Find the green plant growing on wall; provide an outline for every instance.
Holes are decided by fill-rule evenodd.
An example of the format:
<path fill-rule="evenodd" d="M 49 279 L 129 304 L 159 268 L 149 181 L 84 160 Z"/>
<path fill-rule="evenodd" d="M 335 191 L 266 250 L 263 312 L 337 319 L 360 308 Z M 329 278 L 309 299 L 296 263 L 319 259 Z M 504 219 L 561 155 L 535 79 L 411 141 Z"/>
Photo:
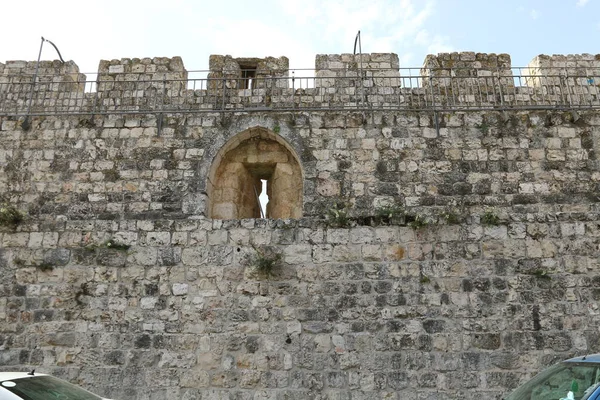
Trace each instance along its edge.
<path fill-rule="evenodd" d="M 460 219 L 459 214 L 452 210 L 444 210 L 440 216 L 447 224 L 451 225 L 458 224 L 460 223 Z"/>
<path fill-rule="evenodd" d="M 375 211 L 375 219 L 377 223 L 388 223 L 392 224 L 395 223 L 399 223 L 401 219 L 405 216 L 405 211 L 401 204 L 396 203 L 391 204 L 378 207 Z"/>
<path fill-rule="evenodd" d="M 24 217 L 23 213 L 21 213 L 18 209 L 11 205 L 6 203 L 0 203 L 0 226 L 6 226 L 15 227 L 23 221 Z"/>
<path fill-rule="evenodd" d="M 126 244 L 121 243 L 111 238 L 100 244 L 96 244 L 92 243 L 86 245 L 84 249 L 91 252 L 95 252 L 99 248 L 113 249 L 119 251 L 125 251 L 129 250 L 131 246 Z"/>
<path fill-rule="evenodd" d="M 277 134 L 279 134 L 281 129 L 279 124 L 275 125 L 273 128 L 273 132 Z"/>
<path fill-rule="evenodd" d="M 13 260 L 13 264 L 16 266 L 20 267 L 24 267 L 26 265 L 25 260 L 21 259 L 22 258 L 15 257 Z"/>
<path fill-rule="evenodd" d="M 429 225 L 429 221 L 426 218 L 426 217 L 420 214 L 417 214 L 412 217 L 411 216 L 411 220 L 408 224 L 412 229 L 417 230 L 423 228 L 428 225 Z"/>
<path fill-rule="evenodd" d="M 273 275 L 276 269 L 281 267 L 282 254 L 275 248 L 271 246 L 252 246 L 255 252 L 255 253 L 250 259 L 249 264 L 259 273 L 264 276 L 269 277 Z"/>
<path fill-rule="evenodd" d="M 118 242 L 113 239 L 108 239 L 103 245 L 103 247 L 110 249 L 112 249 L 122 251 L 126 251 L 132 246 L 121 243 Z"/>
<path fill-rule="evenodd" d="M 552 279 L 547 270 L 543 269 L 537 269 L 532 272 L 531 275 L 535 276 L 541 279 L 545 279 L 550 280 Z"/>
<path fill-rule="evenodd" d="M 329 208 L 328 208 L 326 217 L 329 225 L 335 227 L 350 227 L 350 219 L 348 215 L 348 208 L 346 204 L 342 202 L 336 202 Z"/>
<path fill-rule="evenodd" d="M 88 128 L 90 129 L 95 127 L 95 124 L 93 118 L 89 117 L 91 118 L 83 118 L 78 122 L 77 127 L 78 128 Z"/>
<path fill-rule="evenodd" d="M 476 127 L 481 133 L 486 134 L 489 132 L 490 127 L 484 120 L 481 124 L 477 124 L 475 125 Z"/>
<path fill-rule="evenodd" d="M 495 226 L 499 224 L 500 220 L 499 216 L 498 216 L 494 210 L 488 209 L 480 216 L 480 220 L 482 224 L 490 226 Z"/>
<path fill-rule="evenodd" d="M 113 182 L 117 181 L 120 177 L 120 173 L 115 169 L 111 169 L 103 172 L 104 173 L 104 177 L 106 181 Z"/>
<path fill-rule="evenodd" d="M 39 270 L 43 272 L 49 272 L 53 270 L 55 265 L 46 261 L 45 261 L 38 264 L 35 264 L 35 267 Z"/>

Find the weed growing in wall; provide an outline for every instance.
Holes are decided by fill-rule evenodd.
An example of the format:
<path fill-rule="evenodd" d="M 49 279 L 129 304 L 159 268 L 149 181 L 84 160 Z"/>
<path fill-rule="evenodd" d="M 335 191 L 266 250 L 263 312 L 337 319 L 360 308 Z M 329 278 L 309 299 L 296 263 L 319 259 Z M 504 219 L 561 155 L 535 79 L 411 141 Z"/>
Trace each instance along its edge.
<path fill-rule="evenodd" d="M 417 214 L 413 216 L 407 216 L 407 220 L 411 220 L 407 223 L 412 229 L 417 230 L 423 228 L 428 225 L 429 225 L 429 221 L 426 218 L 426 217 L 420 214 Z"/>
<path fill-rule="evenodd" d="M 499 216 L 496 214 L 494 210 L 487 210 L 480 216 L 480 220 L 482 224 L 490 226 L 495 226 L 499 224 L 500 220 Z"/>
<path fill-rule="evenodd" d="M 485 121 L 480 124 L 477 124 L 476 126 L 479 131 L 484 134 L 487 134 L 489 131 L 490 127 Z"/>
<path fill-rule="evenodd" d="M 375 210 L 375 219 L 377 223 L 382 223 L 397 224 L 401 223 L 405 215 L 405 211 L 403 207 L 397 203 L 392 204 L 379 207 Z"/>
<path fill-rule="evenodd" d="M 539 270 L 535 270 L 530 274 L 537 277 L 541 279 L 544 279 L 551 280 L 551 276 L 550 276 L 548 271 L 544 269 L 537 269 Z"/>
<path fill-rule="evenodd" d="M 348 215 L 348 208 L 346 204 L 341 202 L 336 202 L 328 209 L 326 217 L 329 225 L 335 227 L 342 228 L 350 226 L 350 219 Z"/>
<path fill-rule="evenodd" d="M 85 246 L 86 251 L 94 252 L 96 249 L 101 248 L 112 249 L 120 251 L 125 251 L 129 250 L 131 246 L 126 244 L 120 243 L 113 239 L 110 239 L 106 241 L 99 245 L 95 244 L 89 244 Z"/>
<path fill-rule="evenodd" d="M 13 206 L 9 204 L 4 203 L 0 203 L 0 226 L 5 226 L 14 227 L 23 221 L 24 215 L 17 209 Z"/>
<path fill-rule="evenodd" d="M 254 267 L 257 272 L 264 276 L 268 277 L 273 275 L 276 269 L 281 266 L 282 255 L 276 248 L 269 246 L 261 246 L 259 247 L 253 246 L 255 253 L 250 259 L 249 264 Z"/>
<path fill-rule="evenodd" d="M 26 265 L 24 260 L 20 258 L 17 257 L 13 259 L 13 264 L 16 266 L 20 267 L 24 267 Z"/>
<path fill-rule="evenodd" d="M 119 172 L 115 169 L 110 169 L 110 170 L 103 171 L 105 180 L 109 182 L 113 182 L 117 181 L 120 177 L 120 176 Z"/>
<path fill-rule="evenodd" d="M 40 263 L 35 265 L 35 267 L 39 270 L 43 272 L 49 272 L 53 270 L 54 269 L 54 265 L 48 262 L 42 262 Z"/>
<path fill-rule="evenodd" d="M 460 218 L 458 214 L 452 210 L 444 210 L 440 216 L 446 223 L 450 225 L 459 224 L 460 222 Z"/>
<path fill-rule="evenodd" d="M 122 251 L 126 251 L 132 246 L 121 243 L 118 242 L 113 239 L 109 239 L 104 243 L 103 247 L 116 250 Z"/>

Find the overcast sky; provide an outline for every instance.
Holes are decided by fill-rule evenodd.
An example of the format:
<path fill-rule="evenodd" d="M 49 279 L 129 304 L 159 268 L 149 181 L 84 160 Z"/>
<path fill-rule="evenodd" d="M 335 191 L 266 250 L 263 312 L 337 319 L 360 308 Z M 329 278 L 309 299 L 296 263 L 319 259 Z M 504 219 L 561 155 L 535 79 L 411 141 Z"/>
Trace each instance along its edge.
<path fill-rule="evenodd" d="M 362 30 L 362 52 L 393 52 L 399 54 L 402 67 L 419 67 L 426 54 L 453 51 L 467 51 L 505 53 L 511 54 L 514 66 L 524 66 L 537 54 L 600 53 L 600 0 L 272 0 L 210 0 L 101 0 L 23 0 L 5 2 L 2 7 L 2 22 L 0 26 L 0 63 L 9 60 L 36 60 L 42 35 L 57 45 L 66 60 L 74 60 L 83 72 L 96 72 L 99 59 L 170 56 L 181 56 L 188 70 L 207 69 L 209 54 L 229 54 L 235 57 L 288 56 L 292 68 L 314 68 L 314 54 L 351 53 L 357 31 Z M 58 59 L 51 46 L 45 44 L 42 59 Z"/>

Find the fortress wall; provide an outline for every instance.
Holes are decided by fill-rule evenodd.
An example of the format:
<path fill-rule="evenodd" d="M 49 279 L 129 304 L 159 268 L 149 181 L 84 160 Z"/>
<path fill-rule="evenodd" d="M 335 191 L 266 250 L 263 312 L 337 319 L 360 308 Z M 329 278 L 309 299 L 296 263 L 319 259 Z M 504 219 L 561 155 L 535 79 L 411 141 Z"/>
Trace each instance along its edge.
<path fill-rule="evenodd" d="M 600 351 L 598 311 L 598 185 L 600 178 L 596 157 L 600 121 L 594 111 L 580 113 L 576 121 L 570 111 L 440 113 L 437 129 L 433 113 L 381 112 L 322 112 L 165 115 L 160 136 L 155 115 L 33 117 L 30 130 L 24 132 L 16 118 L 3 117 L 0 122 L 0 191 L 4 202 L 21 210 L 26 219 L 18 225 L 0 227 L 0 369 L 34 369 L 63 376 L 113 398 L 145 399 L 364 398 L 497 398 L 545 365 L 569 356 Z M 214 220 L 206 218 L 206 174 L 220 148 L 239 133 L 256 126 L 275 132 L 298 154 L 305 177 L 302 219 L 292 220 Z M 281 264 L 267 277 L 256 270 L 258 255 L 281 254 Z M 345 204 L 349 226 L 332 216 Z M 386 213 L 397 204 L 405 212 L 388 219 Z"/>
<path fill-rule="evenodd" d="M 227 88 L 218 100 L 229 107 L 270 102 L 270 110 L 247 112 L 216 112 L 206 89 L 189 89 L 170 79 L 165 85 L 145 86 L 161 74 L 184 80 L 186 71 L 178 59 L 113 60 L 102 64 L 99 90 L 79 97 L 85 107 L 104 103 L 105 113 L 32 115 L 25 130 L 18 112 L 0 115 L 0 369 L 48 371 L 116 399 L 497 399 L 546 365 L 572 355 L 600 352 L 599 183 L 600 118 L 596 109 L 488 110 L 278 110 L 273 105 L 335 105 L 361 102 L 358 86 L 343 87 L 339 76 L 355 74 L 353 55 L 319 56 L 317 68 L 331 84 L 299 90 L 293 87 Z M 303 180 L 301 219 L 209 219 L 207 180 L 226 145 L 235 148 L 254 133 L 285 147 L 286 164 L 297 160 Z M 428 58 L 441 72 L 430 80 L 438 89 L 398 87 L 367 73 L 360 80 L 367 102 L 378 104 L 399 96 L 440 96 L 453 61 L 473 66 L 474 79 L 508 80 L 510 61 L 504 55 L 461 55 Z M 395 55 L 370 55 L 362 61 L 395 70 Z M 244 161 L 256 170 L 253 179 L 277 167 L 259 165 L 267 156 Z M 23 76 L 5 71 L 32 66 L 9 62 L 0 66 L 2 80 Z M 25 101 L 8 85 L 0 106 Z M 57 91 L 53 107 L 70 102 L 72 91 Z M 60 68 L 53 76 L 73 76 L 75 68 L 51 64 L 43 68 Z M 533 97 L 539 92 L 532 84 L 508 94 Z M 7 210 L 14 206 L 24 218 L 11 224 Z M 170 112 L 165 106 L 186 106 L 189 112 Z M 170 103 L 155 94 L 167 90 Z M 272 275 L 258 269 L 272 263 Z M 50 104 L 39 101 L 39 111 Z"/>

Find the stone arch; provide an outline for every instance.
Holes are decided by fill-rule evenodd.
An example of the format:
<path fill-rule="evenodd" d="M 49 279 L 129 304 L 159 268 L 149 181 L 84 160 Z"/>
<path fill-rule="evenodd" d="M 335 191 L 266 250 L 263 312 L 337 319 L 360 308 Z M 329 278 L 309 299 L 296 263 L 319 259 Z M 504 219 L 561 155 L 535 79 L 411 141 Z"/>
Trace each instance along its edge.
<path fill-rule="evenodd" d="M 268 218 L 300 218 L 302 214 L 302 206 L 304 174 L 296 152 L 282 137 L 262 127 L 255 127 L 246 130 L 231 138 L 219 151 L 214 158 L 207 178 L 208 216 L 215 219 L 261 218 L 258 197 L 262 190 L 261 180 L 267 180 L 267 193 L 269 201 L 265 215 Z"/>

